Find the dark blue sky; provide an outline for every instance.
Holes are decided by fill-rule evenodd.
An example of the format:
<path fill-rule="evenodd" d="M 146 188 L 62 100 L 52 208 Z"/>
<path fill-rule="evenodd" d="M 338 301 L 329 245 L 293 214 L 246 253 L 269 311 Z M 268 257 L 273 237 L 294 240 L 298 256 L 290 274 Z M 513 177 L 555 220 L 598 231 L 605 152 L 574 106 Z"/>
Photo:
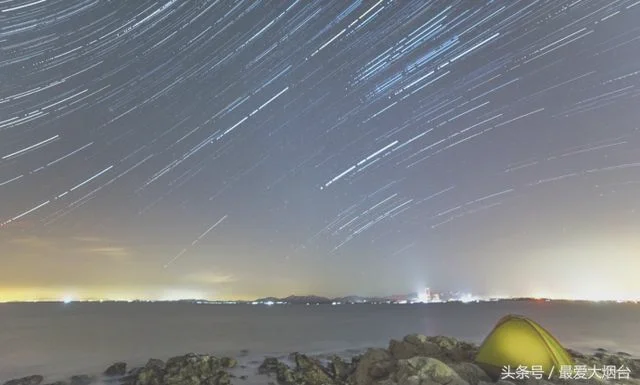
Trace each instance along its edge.
<path fill-rule="evenodd" d="M 108 297 L 112 298 L 247 297 L 291 294 L 383 294 L 411 291 L 423 286 L 487 294 L 607 298 L 640 297 L 637 272 L 640 254 L 638 199 L 640 192 L 640 4 L 637 0 L 599 1 L 248 1 L 45 1 L 4 1 L 0 9 L 0 299 Z"/>

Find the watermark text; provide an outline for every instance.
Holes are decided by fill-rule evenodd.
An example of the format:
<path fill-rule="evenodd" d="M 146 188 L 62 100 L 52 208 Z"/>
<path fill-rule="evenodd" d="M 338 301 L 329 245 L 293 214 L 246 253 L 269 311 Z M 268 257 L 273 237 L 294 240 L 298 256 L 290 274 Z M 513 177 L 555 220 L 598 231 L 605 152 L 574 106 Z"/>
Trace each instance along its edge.
<path fill-rule="evenodd" d="M 558 368 L 552 366 L 549 370 L 545 370 L 542 365 L 534 365 L 530 366 L 521 365 L 514 367 L 508 365 L 503 367 L 500 378 L 506 380 L 510 379 L 514 380 L 539 379 L 545 378 L 550 379 L 555 375 L 560 379 L 590 379 L 594 378 L 606 380 L 611 380 L 630 379 L 630 369 L 624 365 L 619 367 L 612 365 L 597 366 L 577 365 L 562 365 Z"/>

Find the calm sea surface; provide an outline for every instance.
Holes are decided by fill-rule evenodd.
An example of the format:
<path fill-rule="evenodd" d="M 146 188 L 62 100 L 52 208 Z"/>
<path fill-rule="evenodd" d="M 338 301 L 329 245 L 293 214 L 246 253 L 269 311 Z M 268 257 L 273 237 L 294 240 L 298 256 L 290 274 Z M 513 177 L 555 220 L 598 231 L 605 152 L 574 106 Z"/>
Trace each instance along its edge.
<path fill-rule="evenodd" d="M 204 305 L 172 303 L 66 304 L 0 304 L 0 383 L 19 376 L 41 374 L 52 380 L 73 374 L 98 373 L 115 361 L 125 361 L 131 365 L 141 365 L 150 357 L 163 359 L 190 352 L 237 356 L 246 349 L 250 354 L 240 360 L 251 367 L 265 355 L 281 355 L 296 351 L 314 354 L 336 353 L 344 354 L 368 347 L 386 347 L 390 338 L 398 339 L 409 333 L 420 333 L 428 335 L 446 335 L 480 343 L 499 318 L 510 313 L 529 316 L 555 335 L 565 346 L 587 352 L 598 347 L 640 355 L 640 305 L 545 302 L 493 302 L 494 303 L 400 305 L 292 306 Z"/>

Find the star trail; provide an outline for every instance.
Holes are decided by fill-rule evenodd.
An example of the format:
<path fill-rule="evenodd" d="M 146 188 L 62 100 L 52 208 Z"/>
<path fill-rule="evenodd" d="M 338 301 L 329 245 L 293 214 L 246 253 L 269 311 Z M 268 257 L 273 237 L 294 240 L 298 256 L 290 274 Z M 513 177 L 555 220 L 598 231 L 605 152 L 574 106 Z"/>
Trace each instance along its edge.
<path fill-rule="evenodd" d="M 640 268 L 640 217 L 637 210 L 640 192 L 640 2 L 632 0 L 512 1 L 228 1 L 224 0 L 116 1 L 0 1 L 0 262 L 0 299 L 65 298 L 161 298 L 165 292 L 195 293 L 204 298 L 238 298 L 293 294 L 390 294 L 425 286 L 490 294 L 525 295 L 541 292 L 571 297 L 588 291 L 638 299 L 640 286 L 631 272 Z"/>

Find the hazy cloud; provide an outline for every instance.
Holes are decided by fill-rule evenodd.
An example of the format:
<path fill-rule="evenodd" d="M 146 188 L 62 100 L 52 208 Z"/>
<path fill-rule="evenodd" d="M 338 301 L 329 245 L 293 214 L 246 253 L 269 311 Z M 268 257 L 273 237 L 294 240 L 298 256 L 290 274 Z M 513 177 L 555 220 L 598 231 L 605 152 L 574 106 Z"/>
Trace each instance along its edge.
<path fill-rule="evenodd" d="M 131 252 L 127 249 L 123 247 L 98 247 L 94 248 L 85 249 L 85 251 L 95 254 L 110 257 L 126 257 L 131 255 Z"/>
<path fill-rule="evenodd" d="M 200 272 L 186 275 L 185 278 L 188 281 L 193 283 L 214 284 L 222 284 L 231 283 L 237 281 L 237 278 L 232 275 L 228 274 L 209 273 L 205 272 Z"/>
<path fill-rule="evenodd" d="M 72 237 L 71 239 L 75 240 L 75 241 L 87 243 L 96 243 L 103 242 L 106 240 L 105 239 L 98 237 L 90 237 L 88 236 L 84 237 L 81 236 L 77 237 Z"/>

